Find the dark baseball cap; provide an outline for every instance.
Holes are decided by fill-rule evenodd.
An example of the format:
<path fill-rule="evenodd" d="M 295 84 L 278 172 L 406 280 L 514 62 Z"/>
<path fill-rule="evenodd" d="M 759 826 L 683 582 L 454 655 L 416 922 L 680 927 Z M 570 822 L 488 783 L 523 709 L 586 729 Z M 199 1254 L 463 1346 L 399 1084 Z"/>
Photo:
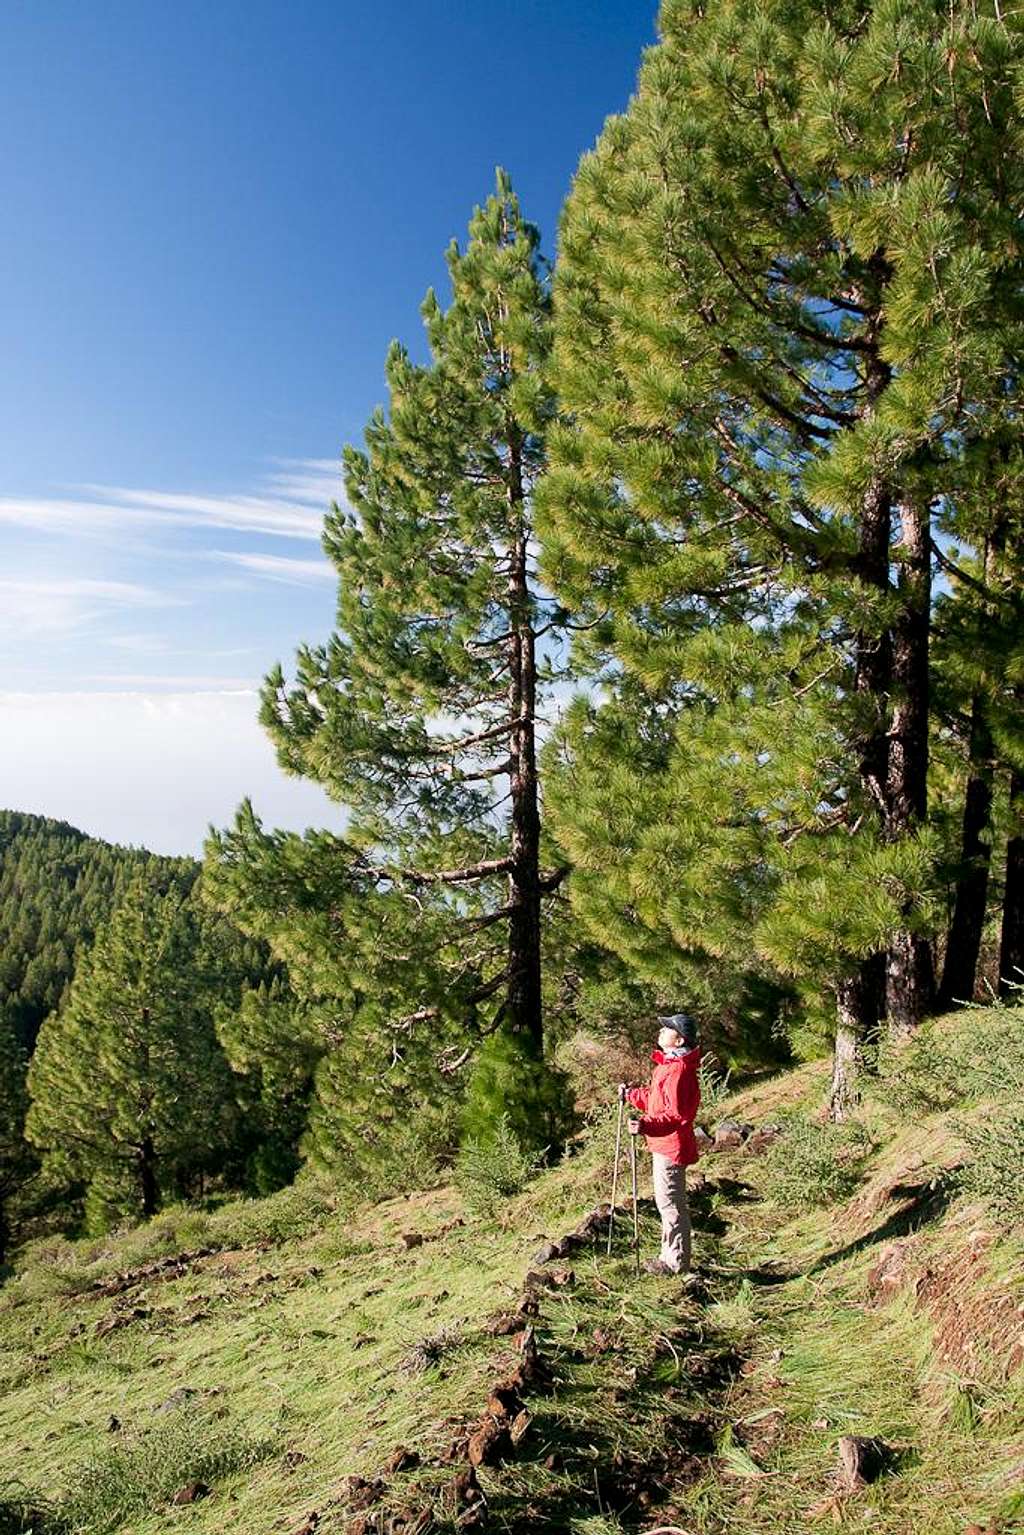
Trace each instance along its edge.
<path fill-rule="evenodd" d="M 692 1046 L 696 1041 L 698 1031 L 696 1022 L 687 1014 L 681 1012 L 668 1015 L 657 1015 L 657 1021 L 660 1026 L 674 1029 L 684 1040 L 688 1046 Z"/>

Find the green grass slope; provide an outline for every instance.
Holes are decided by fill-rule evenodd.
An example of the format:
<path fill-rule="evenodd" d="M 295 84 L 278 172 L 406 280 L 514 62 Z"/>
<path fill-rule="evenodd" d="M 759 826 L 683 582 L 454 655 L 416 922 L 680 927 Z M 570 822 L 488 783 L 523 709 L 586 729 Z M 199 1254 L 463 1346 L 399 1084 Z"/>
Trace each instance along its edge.
<path fill-rule="evenodd" d="M 1024 1062 L 1024 1011 L 964 1013 L 883 1067 L 855 1127 L 838 1132 L 816 1121 L 824 1068 L 808 1066 L 735 1095 L 705 1115 L 781 1125 L 781 1135 L 705 1158 L 692 1182 L 700 1288 L 635 1275 L 624 1220 L 609 1259 L 601 1241 L 582 1240 L 569 1257 L 534 1265 L 539 1240 L 569 1233 L 609 1191 L 612 1119 L 597 1123 L 578 1154 L 539 1178 L 494 1221 L 471 1216 L 447 1187 L 355 1211 L 313 1184 L 211 1213 L 170 1211 L 145 1228 L 107 1241 L 36 1244 L 0 1292 L 0 1532 L 236 1532 L 240 1535 L 446 1530 L 685 1531 L 692 1535 L 748 1535 L 844 1527 L 884 1532 L 1024 1531 L 1024 1276 L 1006 1193 Z M 843 1482 L 837 1449 L 849 1434 L 870 1442 L 865 1486 Z M 648 1201 L 642 1221 L 645 1250 L 654 1251 L 657 1227 Z M 492 1389 L 501 1382 L 513 1408 L 507 1422 Z"/>

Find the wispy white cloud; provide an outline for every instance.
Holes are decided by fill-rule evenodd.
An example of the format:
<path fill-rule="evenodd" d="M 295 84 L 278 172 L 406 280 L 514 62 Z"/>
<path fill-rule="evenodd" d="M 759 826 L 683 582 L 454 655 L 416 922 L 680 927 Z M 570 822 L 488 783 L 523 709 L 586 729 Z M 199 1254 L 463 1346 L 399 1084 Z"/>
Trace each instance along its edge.
<path fill-rule="evenodd" d="M 158 633 L 134 631 L 100 636 L 101 644 L 120 650 L 124 650 L 138 656 L 189 657 L 203 657 L 207 660 L 231 658 L 253 654 L 255 647 L 251 645 L 210 648 L 186 647 L 172 644 L 166 635 Z"/>
<path fill-rule="evenodd" d="M 324 510 L 333 502 L 344 500 L 340 462 L 328 459 L 277 459 L 281 467 L 266 478 L 279 495 L 298 501 L 308 503 Z"/>
<path fill-rule="evenodd" d="M 326 559 L 308 560 L 275 555 L 216 550 L 211 552 L 212 557 L 227 562 L 261 577 L 289 584 L 307 585 L 313 582 L 332 581 L 336 578 L 334 569 Z"/>
<path fill-rule="evenodd" d="M 264 477 L 265 490 L 225 495 L 89 484 L 72 487 L 72 493 L 57 497 L 0 497 L 0 523 L 36 532 L 102 536 L 133 528 L 137 530 L 180 527 L 229 529 L 233 531 L 317 541 L 322 531 L 323 515 L 331 501 L 343 499 L 339 468 L 328 460 L 287 461 Z"/>
<path fill-rule="evenodd" d="M 148 689 L 161 689 L 186 690 L 190 692 L 253 693 L 257 690 L 259 680 L 252 677 L 227 677 L 215 675 L 165 675 L 157 673 L 97 673 L 82 678 L 85 682 L 123 690 Z"/>
<path fill-rule="evenodd" d="M 19 578 L 0 578 L 0 632 L 22 635 L 75 628 L 111 611 L 182 604 L 149 586 L 116 580 Z"/>

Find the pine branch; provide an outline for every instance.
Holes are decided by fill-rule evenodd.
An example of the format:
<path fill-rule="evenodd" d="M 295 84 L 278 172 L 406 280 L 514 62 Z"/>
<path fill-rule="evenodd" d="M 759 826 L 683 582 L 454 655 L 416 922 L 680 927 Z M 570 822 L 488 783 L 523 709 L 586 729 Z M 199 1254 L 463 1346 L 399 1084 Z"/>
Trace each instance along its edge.
<path fill-rule="evenodd" d="M 511 857 L 505 856 L 458 868 L 435 871 L 425 871 L 385 865 L 365 865 L 358 871 L 377 881 L 395 883 L 407 882 L 416 885 L 455 884 L 471 882 L 487 878 L 495 874 L 510 872 L 513 864 Z"/>

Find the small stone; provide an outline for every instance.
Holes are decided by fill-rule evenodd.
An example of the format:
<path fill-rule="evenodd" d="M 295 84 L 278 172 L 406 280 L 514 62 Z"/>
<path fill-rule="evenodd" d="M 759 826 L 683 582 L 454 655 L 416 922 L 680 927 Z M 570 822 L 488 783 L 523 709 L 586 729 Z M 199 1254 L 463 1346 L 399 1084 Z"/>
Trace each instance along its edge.
<path fill-rule="evenodd" d="M 471 1466 L 494 1465 L 504 1458 L 511 1446 L 510 1434 L 507 1428 L 488 1415 L 481 1422 L 478 1428 L 470 1437 L 468 1448 L 468 1456 Z"/>
<path fill-rule="evenodd" d="M 409 1250 L 423 1245 L 424 1238 L 422 1234 L 413 1232 L 408 1232 L 401 1235 L 401 1241 L 405 1249 Z"/>
<path fill-rule="evenodd" d="M 172 1391 L 164 1401 L 155 1407 L 154 1411 L 162 1413 L 173 1411 L 182 1406 L 197 1394 L 196 1389 L 185 1386 L 181 1386 Z"/>
<path fill-rule="evenodd" d="M 513 1418 L 522 1410 L 523 1403 L 514 1386 L 508 1382 L 500 1382 L 492 1386 L 487 1403 L 487 1411 L 497 1420 Z"/>
<path fill-rule="evenodd" d="M 513 1420 L 509 1431 L 511 1442 L 514 1448 L 519 1445 L 529 1430 L 532 1420 L 531 1416 L 527 1409 L 523 1408 L 518 1412 Z"/>
<path fill-rule="evenodd" d="M 840 1479 L 843 1486 L 847 1491 L 853 1492 L 877 1480 L 891 1460 L 893 1451 L 879 1439 L 853 1435 L 843 1435 L 837 1445 Z"/>
<path fill-rule="evenodd" d="M 107 1432 L 112 1433 L 119 1432 L 122 1426 L 120 1420 L 113 1414 L 109 1416 L 107 1424 Z"/>
<path fill-rule="evenodd" d="M 561 1248 L 559 1243 L 550 1241 L 545 1243 L 534 1253 L 533 1260 L 535 1264 L 542 1265 L 562 1256 Z"/>
<path fill-rule="evenodd" d="M 201 1481 L 194 1481 L 183 1486 L 172 1496 L 171 1501 L 173 1505 L 187 1505 L 192 1504 L 209 1495 L 210 1491 L 209 1486 Z"/>
<path fill-rule="evenodd" d="M 748 1123 L 732 1120 L 724 1120 L 716 1128 L 714 1136 L 714 1146 L 717 1151 L 736 1149 L 743 1145 L 753 1132 L 754 1127 Z"/>
<path fill-rule="evenodd" d="M 403 1446 L 397 1446 L 385 1463 L 383 1468 L 386 1474 L 393 1474 L 414 1469 L 420 1465 L 420 1457 L 418 1453 Z"/>

